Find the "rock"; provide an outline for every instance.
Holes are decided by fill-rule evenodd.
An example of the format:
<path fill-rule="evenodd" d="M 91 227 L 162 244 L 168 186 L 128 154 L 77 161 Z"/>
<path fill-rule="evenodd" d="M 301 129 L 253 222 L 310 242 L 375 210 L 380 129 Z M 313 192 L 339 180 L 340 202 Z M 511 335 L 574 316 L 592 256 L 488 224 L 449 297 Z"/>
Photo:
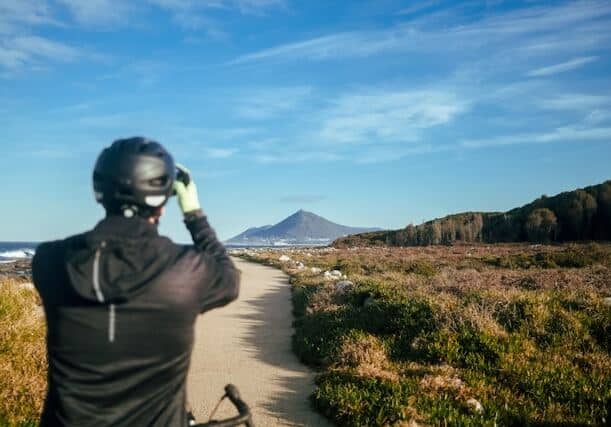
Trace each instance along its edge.
<path fill-rule="evenodd" d="M 477 400 L 473 398 L 469 398 L 466 402 L 467 406 L 473 411 L 477 413 L 481 413 L 485 410 L 484 409 L 481 403 Z"/>
<path fill-rule="evenodd" d="M 304 263 L 298 262 L 295 264 L 295 268 L 299 270 L 303 270 L 305 267 Z"/>
<path fill-rule="evenodd" d="M 311 271 L 313 274 L 317 274 L 321 273 L 322 270 L 321 269 L 316 267 L 313 267 L 312 266 Z"/>
<path fill-rule="evenodd" d="M 611 297 L 605 297 L 607 298 L 603 298 L 603 304 L 606 306 L 611 307 Z"/>
<path fill-rule="evenodd" d="M 331 271 L 326 271 L 324 274 L 325 281 L 326 280 L 336 280 L 342 278 L 342 273 L 338 270 L 333 270 Z"/>
<path fill-rule="evenodd" d="M 279 257 L 279 261 L 285 263 L 283 262 L 288 262 L 292 259 L 286 255 L 282 255 Z"/>
<path fill-rule="evenodd" d="M 374 304 L 375 302 L 375 301 L 374 297 L 370 295 L 365 299 L 363 303 L 363 307 L 368 307 Z"/>
<path fill-rule="evenodd" d="M 344 293 L 350 290 L 353 286 L 353 282 L 347 280 L 343 280 L 338 282 L 334 285 L 334 288 L 335 292 L 340 293 Z"/>

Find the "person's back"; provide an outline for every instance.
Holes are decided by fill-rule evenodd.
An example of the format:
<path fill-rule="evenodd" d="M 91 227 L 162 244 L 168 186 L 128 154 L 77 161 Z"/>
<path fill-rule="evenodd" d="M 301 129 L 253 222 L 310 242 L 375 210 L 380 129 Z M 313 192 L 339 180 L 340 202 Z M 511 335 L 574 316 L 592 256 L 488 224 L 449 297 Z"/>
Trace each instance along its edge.
<path fill-rule="evenodd" d="M 34 282 L 43 300 L 48 326 L 47 344 L 49 360 L 48 390 L 41 425 L 122 425 L 126 426 L 155 425 L 185 426 L 187 422 L 185 407 L 186 380 L 193 342 L 193 330 L 196 317 L 201 312 L 224 305 L 238 297 L 239 274 L 198 207 L 194 183 L 187 183 L 154 185 L 166 198 L 148 209 L 145 202 L 127 203 L 125 199 L 149 195 L 150 189 L 120 199 L 118 205 L 112 207 L 103 185 L 95 190 L 107 210 L 107 216 L 91 231 L 59 241 L 39 245 L 33 261 Z M 180 246 L 158 235 L 155 221 L 173 188 L 177 190 L 187 226 L 193 237 L 194 246 Z M 173 182 L 174 166 L 170 156 L 161 167 L 154 159 L 156 148 L 139 139 L 132 139 L 120 147 L 119 158 L 150 151 L 154 156 L 144 158 L 144 163 L 154 162 L 142 170 L 142 163 L 131 166 L 141 175 L 158 175 L 160 169 L 169 169 Z M 96 173 L 106 170 L 115 182 L 123 166 L 111 157 L 104 166 L 103 152 L 96 166 Z M 113 188 L 112 201 L 117 198 Z"/>

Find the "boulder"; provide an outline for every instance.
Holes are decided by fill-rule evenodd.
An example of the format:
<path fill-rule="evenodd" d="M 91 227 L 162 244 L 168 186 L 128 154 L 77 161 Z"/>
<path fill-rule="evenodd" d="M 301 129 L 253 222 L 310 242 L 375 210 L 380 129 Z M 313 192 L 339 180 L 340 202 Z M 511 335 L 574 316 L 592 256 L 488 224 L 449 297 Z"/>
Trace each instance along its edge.
<path fill-rule="evenodd" d="M 351 289 L 354 285 L 353 282 L 347 280 L 343 280 L 338 282 L 334 285 L 334 288 L 335 292 L 340 293 L 345 293 L 351 290 Z"/>
<path fill-rule="evenodd" d="M 325 271 L 324 276 L 325 280 L 334 280 L 341 279 L 342 277 L 342 273 L 338 270 L 332 270 L 330 271 Z"/>
<path fill-rule="evenodd" d="M 322 270 L 320 268 L 316 267 L 311 267 L 311 269 L 310 269 L 313 274 L 317 274 L 321 273 Z"/>
<path fill-rule="evenodd" d="M 286 255 L 282 255 L 279 257 L 279 261 L 284 263 L 287 262 L 288 262 L 292 259 Z"/>
<path fill-rule="evenodd" d="M 374 296 L 370 295 L 363 301 L 363 307 L 368 307 L 374 304 L 375 302 Z"/>

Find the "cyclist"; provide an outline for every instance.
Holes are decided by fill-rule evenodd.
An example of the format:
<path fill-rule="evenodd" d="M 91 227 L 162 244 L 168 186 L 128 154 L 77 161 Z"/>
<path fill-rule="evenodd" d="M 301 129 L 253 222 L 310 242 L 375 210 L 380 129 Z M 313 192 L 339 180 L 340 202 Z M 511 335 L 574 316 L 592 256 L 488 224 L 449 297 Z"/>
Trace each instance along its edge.
<path fill-rule="evenodd" d="M 238 297 L 239 274 L 201 210 L 195 185 L 185 168 L 176 168 L 172 157 L 159 143 L 138 137 L 116 141 L 99 155 L 93 175 L 93 184 L 96 200 L 105 208 L 106 216 L 90 231 L 61 240 L 40 244 L 33 260 L 33 280 L 42 299 L 47 320 L 48 388 L 41 420 L 41 426 L 187 426 L 186 381 L 194 337 L 194 324 L 198 314 L 227 304 Z M 175 192 L 187 226 L 193 239 L 193 246 L 178 245 L 158 234 L 157 225 L 165 204 Z"/>

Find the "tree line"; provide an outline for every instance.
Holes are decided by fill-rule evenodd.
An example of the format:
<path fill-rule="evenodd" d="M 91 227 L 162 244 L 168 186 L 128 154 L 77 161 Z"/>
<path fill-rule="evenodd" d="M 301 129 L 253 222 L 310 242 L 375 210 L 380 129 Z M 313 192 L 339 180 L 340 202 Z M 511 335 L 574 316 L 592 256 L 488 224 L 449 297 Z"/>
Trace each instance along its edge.
<path fill-rule="evenodd" d="M 601 184 L 559 194 L 552 197 L 543 196 L 524 206 L 502 213 L 467 212 L 429 221 L 419 225 L 411 225 L 399 230 L 366 233 L 345 237 L 334 242 L 336 246 L 368 245 L 383 244 L 393 246 L 422 246 L 436 244 L 451 244 L 458 241 L 465 242 L 483 242 L 487 243 L 528 241 L 543 243 L 588 240 L 611 240 L 611 179 Z"/>

